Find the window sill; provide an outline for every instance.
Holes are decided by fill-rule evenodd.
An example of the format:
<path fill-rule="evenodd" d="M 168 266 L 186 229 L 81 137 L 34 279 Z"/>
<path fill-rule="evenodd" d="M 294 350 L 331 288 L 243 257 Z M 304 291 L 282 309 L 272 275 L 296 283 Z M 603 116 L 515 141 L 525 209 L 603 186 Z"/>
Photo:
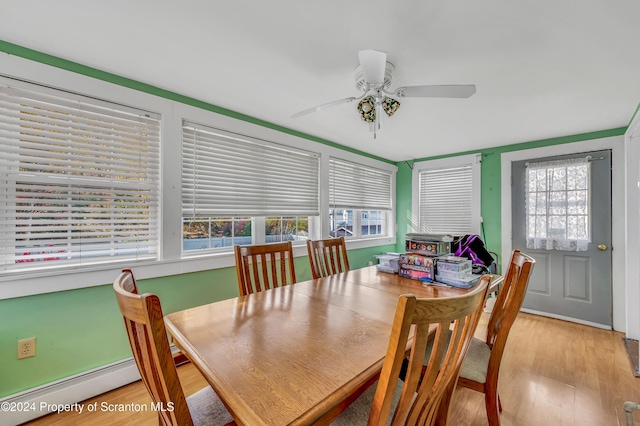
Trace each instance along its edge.
<path fill-rule="evenodd" d="M 0 300 L 97 286 L 109 285 L 124 267 L 133 269 L 137 279 L 144 279 L 155 278 L 229 267 L 235 267 L 234 252 L 228 252 L 186 257 L 175 260 L 137 262 L 121 262 L 52 270 L 32 271 L 28 273 L 16 273 L 0 275 Z M 347 250 L 353 250 L 397 243 L 395 237 L 382 237 L 353 240 L 347 240 Z M 307 256 L 306 244 L 294 245 L 293 251 L 295 257 Z"/>

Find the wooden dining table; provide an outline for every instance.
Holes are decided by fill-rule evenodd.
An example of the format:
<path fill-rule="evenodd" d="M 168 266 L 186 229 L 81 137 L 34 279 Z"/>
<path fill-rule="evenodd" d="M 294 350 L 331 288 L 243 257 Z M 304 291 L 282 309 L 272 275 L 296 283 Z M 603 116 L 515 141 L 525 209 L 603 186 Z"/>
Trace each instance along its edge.
<path fill-rule="evenodd" d="M 466 293 L 466 289 L 425 285 L 417 281 L 378 271 L 373 266 L 325 277 L 187 309 L 166 315 L 165 322 L 175 344 L 199 370 L 223 402 L 239 425 L 259 426 L 327 424 L 341 409 L 347 399 L 367 383 L 373 381 L 380 372 L 388 344 L 398 296 L 411 293 L 420 298 L 450 297 Z M 491 284 L 497 286 L 499 279 L 497 275 Z"/>

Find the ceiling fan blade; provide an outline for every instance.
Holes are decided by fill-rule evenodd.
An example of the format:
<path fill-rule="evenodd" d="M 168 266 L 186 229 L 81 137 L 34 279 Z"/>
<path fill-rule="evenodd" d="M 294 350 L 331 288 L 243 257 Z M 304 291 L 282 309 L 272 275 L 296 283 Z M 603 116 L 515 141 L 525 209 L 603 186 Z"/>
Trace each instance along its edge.
<path fill-rule="evenodd" d="M 415 86 L 401 87 L 395 90 L 395 95 L 399 97 L 431 97 L 454 98 L 467 98 L 473 95 L 476 91 L 476 85 L 425 85 L 423 86 Z"/>
<path fill-rule="evenodd" d="M 315 107 L 301 111 L 291 115 L 291 118 L 297 118 L 309 114 L 319 111 L 323 109 L 339 105 L 345 103 L 351 102 L 361 98 L 351 97 L 346 98 L 334 101 L 319 105 Z"/>
<path fill-rule="evenodd" d="M 358 51 L 358 56 L 362 73 L 365 83 L 372 84 L 381 84 L 384 82 L 387 53 L 370 49 L 369 49 L 367 50 Z"/>

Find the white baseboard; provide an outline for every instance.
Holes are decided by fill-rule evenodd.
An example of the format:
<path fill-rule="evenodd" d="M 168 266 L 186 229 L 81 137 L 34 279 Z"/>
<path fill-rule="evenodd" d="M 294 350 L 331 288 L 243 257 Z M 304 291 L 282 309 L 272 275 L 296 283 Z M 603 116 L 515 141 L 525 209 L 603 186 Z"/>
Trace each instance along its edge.
<path fill-rule="evenodd" d="M 602 329 L 608 330 L 612 330 L 612 326 L 582 320 L 555 314 L 533 310 L 531 309 L 521 308 L 520 312 L 523 312 L 538 315 L 552 318 L 580 324 Z"/>
<path fill-rule="evenodd" d="M 35 410 L 23 411 L 13 411 L 1 410 L 0 421 L 0 426 L 14 426 L 50 413 L 45 406 L 49 404 L 71 404 L 85 400 L 133 382 L 139 380 L 140 376 L 137 367 L 133 358 L 129 358 L 75 375 L 0 399 L 0 406 L 11 404 L 15 408 L 35 406 Z"/>

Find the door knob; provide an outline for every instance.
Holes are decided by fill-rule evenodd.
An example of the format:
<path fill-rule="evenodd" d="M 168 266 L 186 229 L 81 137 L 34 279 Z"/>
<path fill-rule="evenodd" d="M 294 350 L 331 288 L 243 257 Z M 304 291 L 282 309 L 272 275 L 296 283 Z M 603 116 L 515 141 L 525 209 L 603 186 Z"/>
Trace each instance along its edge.
<path fill-rule="evenodd" d="M 608 248 L 606 244 L 600 244 L 597 246 L 598 250 L 603 251 L 607 250 L 607 248 Z"/>

